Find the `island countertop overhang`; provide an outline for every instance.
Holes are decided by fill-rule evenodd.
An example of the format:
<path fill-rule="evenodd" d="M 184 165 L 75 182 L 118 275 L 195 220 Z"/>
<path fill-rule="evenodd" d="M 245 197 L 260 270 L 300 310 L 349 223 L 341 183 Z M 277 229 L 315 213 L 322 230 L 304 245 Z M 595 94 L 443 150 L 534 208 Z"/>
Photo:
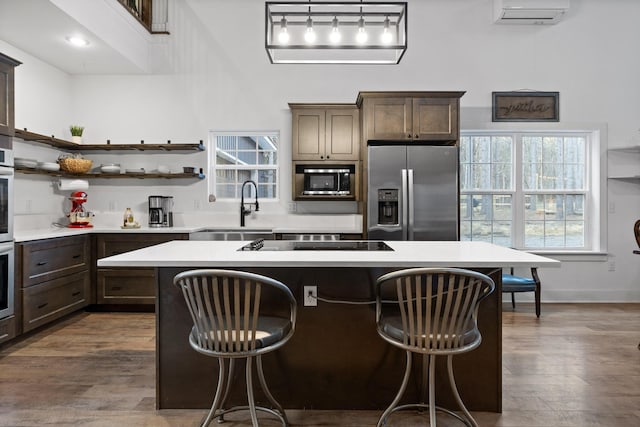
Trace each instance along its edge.
<path fill-rule="evenodd" d="M 549 258 L 484 242 L 430 241 L 385 241 L 394 251 L 237 251 L 248 242 L 238 241 L 181 241 L 177 240 L 97 260 L 99 267 L 192 267 L 196 268 L 247 267 L 424 267 L 458 267 L 462 268 L 501 267 L 560 267 L 560 261 Z"/>

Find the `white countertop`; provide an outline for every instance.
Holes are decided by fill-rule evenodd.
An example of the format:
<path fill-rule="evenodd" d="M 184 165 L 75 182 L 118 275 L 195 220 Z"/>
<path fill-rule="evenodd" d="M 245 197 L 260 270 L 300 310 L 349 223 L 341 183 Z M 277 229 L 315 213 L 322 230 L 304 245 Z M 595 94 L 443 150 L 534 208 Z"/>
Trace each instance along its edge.
<path fill-rule="evenodd" d="M 142 227 L 135 229 L 123 229 L 119 227 L 103 227 L 81 228 L 62 228 L 53 227 L 45 229 L 41 228 L 28 230 L 22 230 L 14 232 L 14 238 L 15 242 L 21 242 L 44 239 L 96 233 L 175 233 L 188 233 L 198 231 L 204 227 L 166 227 L 158 228 Z"/>
<path fill-rule="evenodd" d="M 237 251 L 248 242 L 236 241 L 172 241 L 169 242 L 98 260 L 98 267 L 299 267 L 470 267 L 560 267 L 560 262 L 552 259 L 483 242 L 385 241 L 395 251 Z"/>
<path fill-rule="evenodd" d="M 92 228 L 81 229 L 51 226 L 52 218 L 33 218 L 29 216 L 23 216 L 20 221 L 21 226 L 14 229 L 14 240 L 18 242 L 95 233 L 191 233 L 205 230 L 228 231 L 243 231 L 248 232 L 257 231 L 277 233 L 302 234 L 362 234 L 362 220 L 361 215 L 283 215 L 273 216 L 263 215 L 264 222 L 255 221 L 246 227 L 240 227 L 236 217 L 230 218 L 226 216 L 207 216 L 183 218 L 177 217 L 173 227 L 154 227 L 142 226 L 136 229 L 122 229 L 119 225 L 121 220 L 120 215 L 106 214 L 102 213 Z M 147 224 L 146 219 L 141 217 L 140 224 Z"/>

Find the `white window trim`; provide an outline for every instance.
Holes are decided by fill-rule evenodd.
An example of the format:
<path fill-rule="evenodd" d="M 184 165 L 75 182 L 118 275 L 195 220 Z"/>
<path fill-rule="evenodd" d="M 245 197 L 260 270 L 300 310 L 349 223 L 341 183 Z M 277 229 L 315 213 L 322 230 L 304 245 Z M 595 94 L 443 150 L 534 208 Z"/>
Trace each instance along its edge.
<path fill-rule="evenodd" d="M 551 134 L 591 133 L 587 162 L 593 166 L 589 168 L 587 188 L 590 194 L 586 202 L 589 206 L 588 212 L 597 216 L 588 222 L 588 228 L 585 232 L 586 243 L 591 242 L 590 248 L 582 250 L 552 248 L 531 250 L 532 253 L 555 255 L 579 256 L 592 255 L 600 257 L 607 252 L 608 245 L 607 234 L 607 223 L 608 219 L 607 200 L 608 187 L 607 182 L 607 123 L 552 123 L 546 122 L 542 123 L 521 122 L 517 123 L 501 122 L 485 122 L 481 123 L 462 123 L 461 127 L 460 136 L 485 134 L 542 133 Z M 514 236 L 524 236 L 522 228 L 524 224 L 514 221 Z M 517 198 L 523 197 L 523 194 L 516 193 Z M 519 204 L 522 200 L 514 200 L 514 204 Z M 514 180 L 516 171 L 513 169 Z M 592 190 L 599 187 L 599 191 Z M 521 164 L 517 160 L 516 165 Z M 596 167 L 595 162 L 600 166 Z M 514 155 L 519 154 L 514 151 Z"/>
<path fill-rule="evenodd" d="M 216 191 L 215 187 L 216 181 L 216 176 L 214 168 L 215 163 L 216 149 L 215 138 L 219 136 L 259 136 L 272 135 L 277 136 L 279 141 L 281 141 L 281 132 L 278 130 L 239 130 L 235 131 L 231 130 L 220 131 L 216 130 L 209 130 L 208 134 L 207 149 L 209 153 L 207 157 L 207 187 L 209 195 L 216 195 Z M 282 152 L 280 147 L 276 147 L 278 158 L 276 165 L 255 165 L 247 166 L 246 169 L 258 170 L 259 169 L 271 169 L 275 170 L 276 178 L 276 197 L 260 199 L 260 203 L 270 203 L 279 202 L 281 182 L 280 171 L 281 165 L 280 161 Z M 237 203 L 241 198 L 220 198 L 216 200 L 223 203 L 228 202 Z M 219 165 L 220 169 L 238 169 L 238 165 Z"/>

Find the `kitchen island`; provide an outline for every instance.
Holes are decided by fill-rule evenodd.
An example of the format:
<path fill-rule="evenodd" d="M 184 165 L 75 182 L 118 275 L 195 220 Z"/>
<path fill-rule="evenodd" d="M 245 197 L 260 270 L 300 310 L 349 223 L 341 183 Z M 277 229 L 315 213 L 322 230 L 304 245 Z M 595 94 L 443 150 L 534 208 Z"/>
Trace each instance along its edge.
<path fill-rule="evenodd" d="M 505 267 L 558 267 L 559 261 L 482 242 L 386 242 L 392 251 L 336 250 L 282 250 L 238 251 L 249 242 L 173 241 L 99 260 L 98 267 L 155 267 L 158 271 L 156 314 L 157 400 L 158 409 L 179 408 L 209 408 L 217 379 L 217 362 L 192 350 L 186 340 L 192 323 L 181 293 L 171 282 L 177 273 L 196 268 L 224 268 L 248 271 L 272 277 L 285 283 L 298 299 L 298 321 L 294 337 L 281 349 L 264 357 L 265 373 L 272 392 L 285 408 L 330 409 L 383 409 L 391 402 L 399 386 L 404 368 L 404 354 L 383 341 L 376 333 L 374 304 L 374 284 L 377 277 L 389 271 L 412 267 L 459 267 L 484 272 L 496 280 L 497 290 L 480 305 L 479 326 L 483 339 L 481 346 L 473 351 L 454 358 L 458 389 L 470 410 L 501 412 L 502 394 L 500 270 Z M 317 286 L 320 299 L 317 307 L 306 307 L 302 305 L 303 286 Z M 452 397 L 447 387 L 438 388 L 438 402 L 444 406 L 452 406 Z M 244 397 L 242 386 L 228 398 L 230 404 L 242 404 Z M 407 389 L 407 399 L 417 399 L 417 383 Z M 442 385 L 446 369 L 439 365 L 437 383 Z M 239 374 L 234 380 L 241 386 L 244 378 Z M 256 399 L 263 400 L 259 392 Z"/>

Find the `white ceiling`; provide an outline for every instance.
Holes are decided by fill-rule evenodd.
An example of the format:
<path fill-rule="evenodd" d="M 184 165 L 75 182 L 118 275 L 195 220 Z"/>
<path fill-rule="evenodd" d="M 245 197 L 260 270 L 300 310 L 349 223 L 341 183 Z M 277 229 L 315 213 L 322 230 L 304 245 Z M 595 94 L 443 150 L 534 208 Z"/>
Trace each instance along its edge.
<path fill-rule="evenodd" d="M 70 74 L 133 74 L 149 72 L 149 47 L 152 36 L 120 5 L 114 0 L 0 0 L 0 39 Z M 66 37 L 75 34 L 82 35 L 91 42 L 89 46 L 82 48 L 75 47 L 66 42 Z"/>

